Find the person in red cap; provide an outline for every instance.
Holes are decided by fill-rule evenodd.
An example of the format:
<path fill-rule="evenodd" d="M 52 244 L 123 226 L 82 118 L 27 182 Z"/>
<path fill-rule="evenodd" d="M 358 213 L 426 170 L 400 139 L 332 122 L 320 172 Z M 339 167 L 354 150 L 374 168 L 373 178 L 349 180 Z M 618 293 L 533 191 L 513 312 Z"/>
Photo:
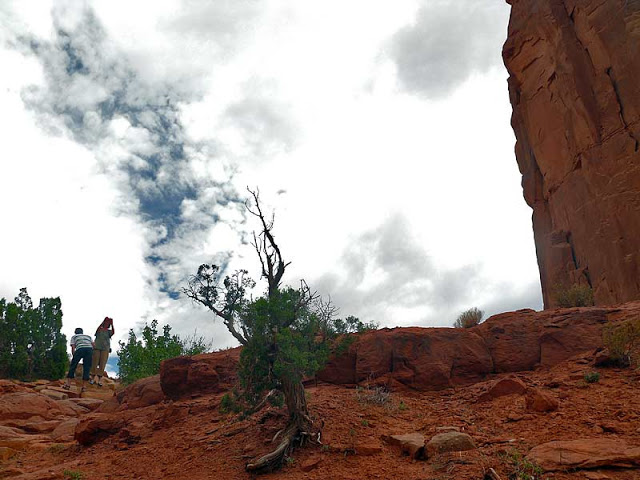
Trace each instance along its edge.
<path fill-rule="evenodd" d="M 103 321 L 98 328 L 95 333 L 94 347 L 91 368 L 91 374 L 92 378 L 88 383 L 95 384 L 97 375 L 97 384 L 100 388 L 103 386 L 102 381 L 111 348 L 110 347 L 110 341 L 115 332 L 113 324 L 113 319 L 109 317 L 105 317 Z"/>

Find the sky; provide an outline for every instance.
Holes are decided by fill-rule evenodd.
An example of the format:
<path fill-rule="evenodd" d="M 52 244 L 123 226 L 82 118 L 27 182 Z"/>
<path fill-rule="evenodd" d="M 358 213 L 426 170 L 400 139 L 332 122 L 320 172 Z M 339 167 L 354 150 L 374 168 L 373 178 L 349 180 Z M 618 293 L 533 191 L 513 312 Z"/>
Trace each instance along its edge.
<path fill-rule="evenodd" d="M 0 297 L 11 299 L 25 286 L 33 298 L 61 296 L 67 336 L 78 326 L 92 331 L 106 315 L 114 318 L 117 340 L 155 318 L 181 335 L 202 334 L 218 349 L 236 344 L 212 314 L 179 294 L 200 263 L 218 263 L 230 271 L 246 267 L 257 279 L 259 262 L 247 240 L 257 224 L 245 211 L 246 187 L 259 188 L 264 208 L 275 213 L 274 234 L 288 262 L 285 282 L 296 286 L 301 278 L 340 308 L 340 316 L 354 315 L 382 326 L 450 326 L 461 311 L 478 306 L 487 315 L 523 308 L 542 309 L 542 304 L 529 207 L 525 204 L 514 154 L 506 71 L 500 59 L 511 7 L 501 0 L 366 0 L 311 2 L 288 0 L 158 0 L 153 2 L 53 0 L 19 0 L 0 3 L 0 129 L 2 136 L 0 211 L 3 227 L 0 239 Z"/>

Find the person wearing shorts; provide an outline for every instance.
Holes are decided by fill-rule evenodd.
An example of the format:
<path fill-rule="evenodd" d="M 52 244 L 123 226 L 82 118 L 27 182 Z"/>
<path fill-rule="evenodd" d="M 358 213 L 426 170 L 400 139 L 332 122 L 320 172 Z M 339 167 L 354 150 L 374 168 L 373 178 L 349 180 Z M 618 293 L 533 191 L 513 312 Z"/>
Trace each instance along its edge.
<path fill-rule="evenodd" d="M 110 341 L 115 332 L 113 323 L 113 319 L 109 317 L 105 317 L 105 318 L 96 331 L 92 361 L 90 384 L 95 384 L 97 375 L 97 384 L 99 387 L 103 387 L 102 378 L 104 375 L 106 364 L 111 350 L 110 345 Z"/>

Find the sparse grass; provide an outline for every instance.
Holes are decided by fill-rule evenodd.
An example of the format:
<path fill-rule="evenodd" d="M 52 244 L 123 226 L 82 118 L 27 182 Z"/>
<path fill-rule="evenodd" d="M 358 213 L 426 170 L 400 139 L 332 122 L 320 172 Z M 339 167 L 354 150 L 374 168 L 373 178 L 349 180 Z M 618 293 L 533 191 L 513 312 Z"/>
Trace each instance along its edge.
<path fill-rule="evenodd" d="M 382 406 L 390 403 L 392 398 L 390 392 L 383 386 L 368 386 L 366 387 L 358 387 L 356 390 L 356 396 L 359 402 L 362 403 L 372 405 L 378 405 Z"/>
<path fill-rule="evenodd" d="M 66 445 L 57 443 L 53 443 L 47 450 L 51 453 L 57 454 L 65 451 L 67 447 Z"/>
<path fill-rule="evenodd" d="M 525 458 L 518 450 L 514 449 L 504 454 L 504 458 L 510 465 L 512 470 L 508 477 L 511 480 L 541 480 L 544 472 L 541 467 Z"/>
<path fill-rule="evenodd" d="M 287 465 L 287 466 L 291 466 L 295 464 L 295 458 L 294 458 L 290 456 L 285 456 L 284 458 Z"/>
<path fill-rule="evenodd" d="M 600 378 L 600 376 L 599 372 L 592 371 L 594 372 L 589 372 L 585 373 L 584 377 L 584 381 L 589 384 L 599 382 Z"/>
<path fill-rule="evenodd" d="M 330 446 L 328 444 L 324 444 L 323 446 L 322 444 L 321 450 L 324 452 L 328 452 L 330 450 Z"/>
<path fill-rule="evenodd" d="M 68 470 L 64 470 L 63 473 L 65 480 L 82 480 L 85 478 L 83 473 L 80 471 Z"/>
<path fill-rule="evenodd" d="M 399 406 L 398 404 L 398 409 L 401 411 L 405 411 L 409 409 L 409 408 L 405 403 L 404 401 L 400 401 Z"/>
<path fill-rule="evenodd" d="M 360 422 L 363 427 L 368 427 L 369 425 L 369 424 L 368 420 L 364 419 L 362 419 L 361 422 Z"/>

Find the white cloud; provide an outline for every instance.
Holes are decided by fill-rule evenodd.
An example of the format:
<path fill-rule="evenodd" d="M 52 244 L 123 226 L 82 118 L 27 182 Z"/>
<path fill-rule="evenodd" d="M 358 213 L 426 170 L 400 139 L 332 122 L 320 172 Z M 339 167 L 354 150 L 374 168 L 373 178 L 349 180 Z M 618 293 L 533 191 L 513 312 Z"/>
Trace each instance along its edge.
<path fill-rule="evenodd" d="M 4 147 L 0 175 L 13 180 L 0 193 L 1 215 L 20 233 L 0 239 L 0 261 L 4 272 L 0 295 L 12 298 L 23 285 L 35 296 L 62 295 L 66 331 L 80 324 L 90 330 L 107 314 L 115 319 L 118 339 L 129 329 L 154 318 L 171 324 L 178 333 L 213 335 L 216 346 L 232 345 L 232 339 L 212 316 L 184 299 L 171 298 L 200 263 L 214 261 L 257 272 L 255 253 L 246 242 L 249 224 L 242 203 L 245 185 L 260 186 L 266 207 L 276 210 L 276 235 L 291 265 L 287 278 L 294 285 L 301 276 L 343 305 L 343 312 L 390 325 L 449 325 L 459 310 L 475 305 L 488 310 L 540 305 L 529 211 L 522 198 L 509 121 L 510 110 L 504 71 L 494 67 L 494 44 L 506 32 L 506 5 L 491 22 L 479 22 L 474 15 L 463 16 L 460 25 L 479 34 L 480 53 L 465 52 L 464 67 L 443 76 L 447 98 L 432 83 L 406 83 L 421 72 L 420 62 L 433 60 L 433 51 L 423 45 L 411 56 L 402 56 L 442 12 L 443 3 L 355 1 L 315 3 L 268 1 L 211 2 L 164 0 L 145 5 L 117 0 L 112 2 L 63 2 L 25 9 L 21 1 L 0 11 L 7 26 L 0 57 L 9 73 L 0 79 L 0 128 L 14 133 Z M 438 50 L 446 61 L 456 62 L 464 45 L 452 42 L 450 51 Z M 490 8 L 483 1 L 477 10 L 482 18 Z M 424 101 L 422 88 L 439 93 Z"/>

